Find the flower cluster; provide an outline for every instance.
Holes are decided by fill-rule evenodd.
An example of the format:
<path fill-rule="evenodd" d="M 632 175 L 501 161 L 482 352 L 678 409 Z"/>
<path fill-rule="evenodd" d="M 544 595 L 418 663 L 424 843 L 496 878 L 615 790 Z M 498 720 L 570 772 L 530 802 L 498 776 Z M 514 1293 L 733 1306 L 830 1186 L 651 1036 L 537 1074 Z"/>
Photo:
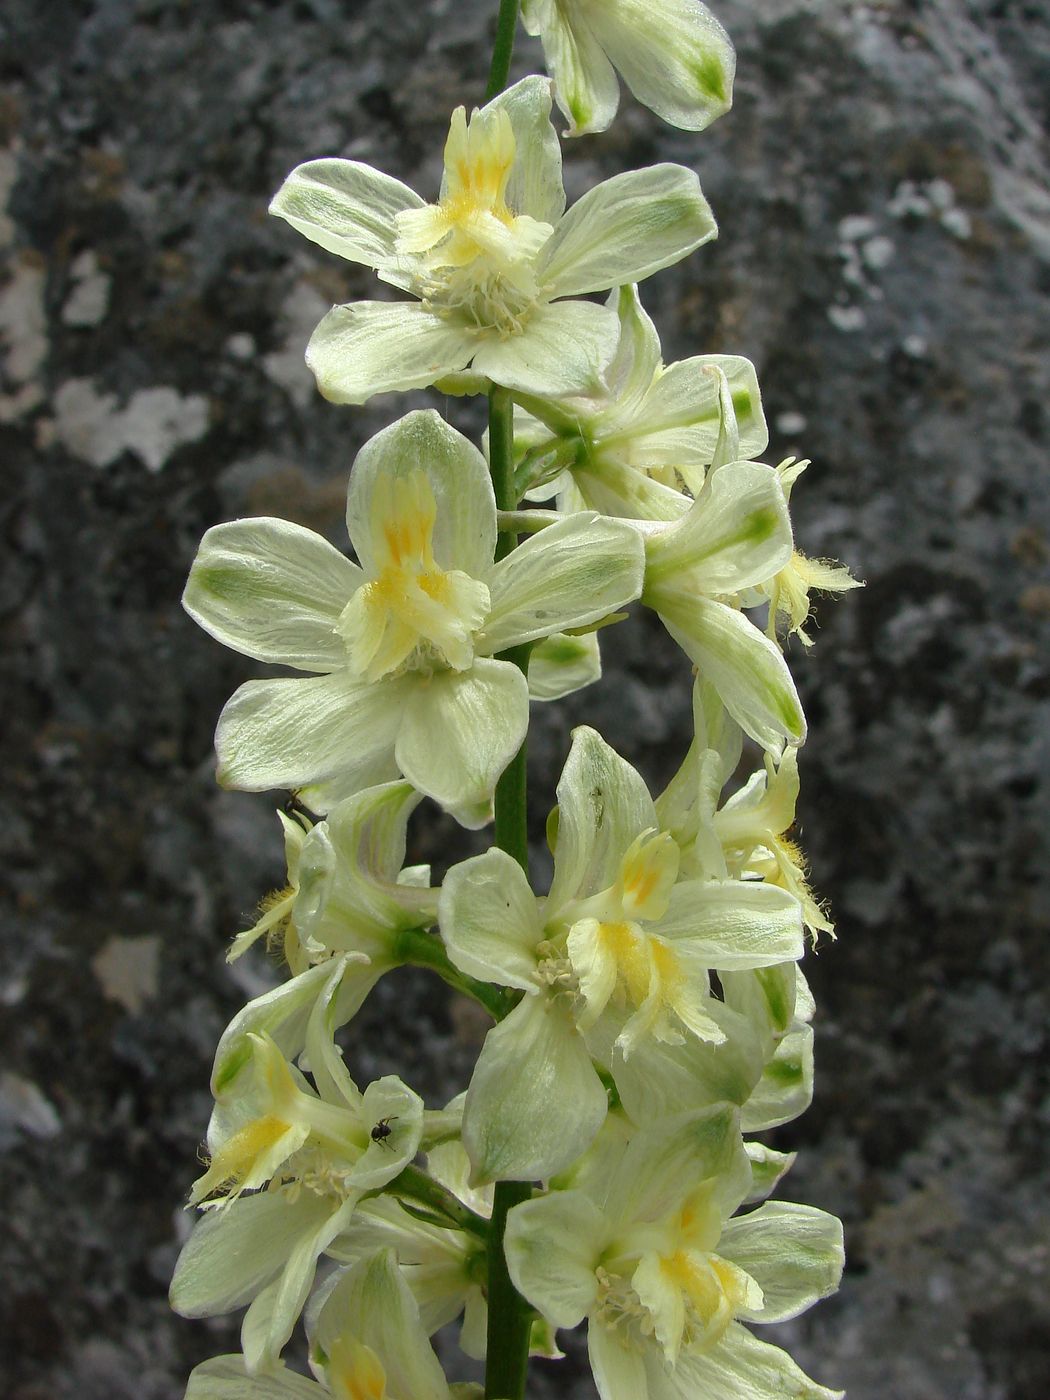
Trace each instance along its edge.
<path fill-rule="evenodd" d="M 520 1400 L 527 1352 L 557 1357 L 556 1330 L 587 1322 L 591 1365 L 602 1400 L 833 1397 L 748 1327 L 787 1320 L 836 1288 L 842 1266 L 841 1226 L 822 1210 L 767 1200 L 792 1161 L 756 1136 L 801 1114 L 812 1096 L 812 999 L 799 965 L 810 939 L 833 933 L 792 835 L 805 717 L 782 649 L 791 632 L 805 638 L 810 591 L 856 587 L 843 567 L 803 557 L 794 545 L 787 498 L 805 463 L 763 464 L 767 435 L 755 369 L 743 358 L 709 353 L 667 365 L 636 283 L 694 251 L 717 231 L 694 173 L 665 164 L 607 179 L 566 211 L 552 95 L 578 134 L 605 128 L 617 109 L 616 67 L 636 96 L 676 125 L 698 130 L 729 107 L 734 60 L 726 33 L 698 0 L 524 0 L 522 21 L 542 41 L 552 78 L 527 77 L 475 111 L 452 113 L 441 188 L 431 203 L 387 175 L 350 159 L 312 160 L 291 173 L 270 207 L 298 231 L 413 298 L 339 305 L 320 322 L 306 353 L 322 393 L 339 403 L 425 386 L 489 396 L 488 456 L 431 410 L 411 412 L 364 444 L 350 473 L 345 520 L 353 559 L 317 533 L 278 518 L 239 519 L 206 532 L 183 597 L 190 616 L 227 647 L 299 674 L 246 682 L 225 705 L 216 734 L 219 782 L 242 790 L 293 789 L 297 815 L 281 814 L 289 875 L 230 949 L 231 960 L 264 937 L 289 975 L 233 1018 L 215 1053 L 206 1164 L 189 1197 L 201 1214 L 175 1268 L 173 1307 L 194 1318 L 245 1307 L 240 1351 L 196 1368 L 189 1400 L 450 1400 L 481 1392 L 446 1380 L 429 1337 L 460 1317 L 462 1350 L 487 1362 L 486 1396 Z M 521 764 L 531 701 L 555 701 L 600 677 L 599 632 L 634 602 L 655 612 L 693 673 L 694 739 L 678 772 L 660 794 L 590 726 L 574 730 L 547 829 L 554 878 L 538 895 L 528 877 Z M 425 966 L 493 1019 L 466 1092 L 433 1109 L 395 1075 L 358 1087 L 338 1039 L 383 974 L 405 964 Z M 433 882 L 429 867 L 405 865 L 411 814 L 427 798 L 473 830 L 496 818 L 495 844 Z M 287 1369 L 281 1356 L 302 1317 L 314 1380 Z"/>

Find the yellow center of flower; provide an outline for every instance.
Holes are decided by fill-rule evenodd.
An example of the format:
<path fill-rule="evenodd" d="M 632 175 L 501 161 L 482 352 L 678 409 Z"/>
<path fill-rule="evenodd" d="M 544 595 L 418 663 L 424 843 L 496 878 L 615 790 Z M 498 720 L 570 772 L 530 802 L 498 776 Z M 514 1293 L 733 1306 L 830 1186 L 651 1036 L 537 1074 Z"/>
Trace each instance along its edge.
<path fill-rule="evenodd" d="M 649 831 L 639 836 L 628 849 L 622 861 L 618 887 L 623 909 L 629 918 L 658 919 L 666 912 L 671 891 L 678 875 L 680 856 L 678 847 L 669 832 L 655 833 Z"/>
<path fill-rule="evenodd" d="M 222 1186 L 227 1186 L 229 1195 L 235 1196 L 251 1176 L 258 1163 L 271 1153 L 290 1130 L 291 1124 L 271 1113 L 267 1113 L 251 1121 L 228 1138 L 212 1158 L 208 1171 L 195 1183 L 191 1197 L 193 1203 L 202 1200 Z"/>
<path fill-rule="evenodd" d="M 746 1273 L 716 1254 L 683 1249 L 661 1259 L 661 1269 L 666 1282 L 681 1293 L 686 1312 L 684 1339 L 692 1349 L 707 1350 L 721 1338 L 739 1310 L 751 1303 L 756 1285 Z"/>
<path fill-rule="evenodd" d="M 368 682 L 408 670 L 469 669 L 474 659 L 473 638 L 490 609 L 488 587 L 460 571 L 441 569 L 433 555 L 433 538 L 437 509 L 430 483 L 421 471 L 404 477 L 379 476 L 373 491 L 370 526 L 375 568 L 367 582 L 357 590 L 341 615 L 336 627 L 346 643 L 350 668 Z"/>
<path fill-rule="evenodd" d="M 648 995 L 651 977 L 651 941 L 637 924 L 621 921 L 600 924 L 597 932 L 605 950 L 614 963 L 617 970 L 618 979 L 625 988 L 628 996 L 635 1006 L 640 1005 Z"/>
<path fill-rule="evenodd" d="M 387 1394 L 385 1370 L 375 1351 L 352 1338 L 341 1337 L 334 1342 L 330 1348 L 326 1373 L 332 1395 L 339 1400 L 393 1400 Z"/>
<path fill-rule="evenodd" d="M 445 174 L 439 203 L 397 214 L 397 249 L 414 273 L 418 295 L 434 310 L 478 330 L 491 330 L 503 337 L 520 331 L 537 301 L 538 289 L 532 269 L 536 254 L 551 235 L 552 226 L 514 212 L 507 202 L 507 189 L 516 158 L 516 142 L 508 113 L 500 107 L 475 112 L 468 122 L 464 107 L 453 113 L 444 157 Z"/>
<path fill-rule="evenodd" d="M 586 1027 L 599 1017 L 617 990 L 637 1010 L 644 1008 L 642 1019 L 634 1018 L 629 1040 L 648 1030 L 667 1040 L 677 1036 L 665 1028 L 666 1010 L 686 1011 L 691 998 L 686 974 L 671 944 L 642 925 L 665 915 L 679 868 L 679 849 L 670 834 L 647 831 L 638 836 L 624 855 L 615 885 L 578 905 L 569 937 L 569 952 L 580 979 L 580 990 L 588 1007 L 579 1022 Z"/>

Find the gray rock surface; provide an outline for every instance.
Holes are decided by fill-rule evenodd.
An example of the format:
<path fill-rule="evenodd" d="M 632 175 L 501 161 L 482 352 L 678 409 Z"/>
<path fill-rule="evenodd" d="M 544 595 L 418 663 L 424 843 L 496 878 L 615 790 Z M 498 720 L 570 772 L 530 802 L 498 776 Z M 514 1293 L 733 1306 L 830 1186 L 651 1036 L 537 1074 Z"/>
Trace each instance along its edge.
<path fill-rule="evenodd" d="M 282 874 L 272 800 L 219 793 L 211 780 L 210 729 L 228 693 L 256 668 L 211 643 L 178 610 L 182 580 L 204 528 L 236 514 L 283 513 L 338 537 L 346 469 L 362 441 L 422 395 L 340 410 L 320 401 L 301 362 L 306 336 L 329 303 L 368 294 L 369 276 L 305 243 L 264 211 L 288 168 L 316 154 L 352 154 L 432 192 L 450 107 L 480 99 L 494 4 L 407 0 L 9 0 L 0 17 L 0 369 L 3 670 L 6 935 L 0 948 L 4 1051 L 0 1101 L 6 1227 L 0 1235 L 2 1383 L 7 1400 L 175 1400 L 193 1363 L 231 1346 L 232 1325 L 188 1323 L 168 1314 L 165 1286 L 188 1221 L 181 1208 L 206 1120 L 209 1055 L 226 1018 L 271 975 L 263 961 L 229 972 L 223 945 Z M 802 1362 L 858 1400 L 1044 1400 L 1050 1374 L 1046 999 L 1050 912 L 1040 876 L 1046 849 L 1050 599 L 1047 480 L 1050 5 L 1031 0 L 720 0 L 740 56 L 736 109 L 700 138 L 669 131 L 628 102 L 612 132 L 567 150 L 570 190 L 655 158 L 695 163 L 722 226 L 719 241 L 647 287 L 669 359 L 714 349 L 757 361 L 777 454 L 814 459 L 792 502 L 802 548 L 848 561 L 868 588 L 820 610 L 817 648 L 794 658 L 812 728 L 803 759 L 802 834 L 818 889 L 831 898 L 842 937 L 810 966 L 820 1005 L 817 1103 L 777 1141 L 802 1149 L 786 1194 L 842 1213 L 851 1259 L 841 1295 L 782 1331 Z M 688 737 L 688 671 L 656 626 L 636 618 L 608 651 L 606 685 L 538 716 L 532 763 L 538 835 L 571 724 L 587 717 L 657 783 L 671 772 Z M 395 1067 L 434 1099 L 465 1081 L 482 1028 L 419 975 L 388 978 L 354 1029 L 349 1054 L 361 1077 Z M 537 1367 L 535 1396 L 592 1396 L 578 1347 L 563 1368 Z M 469 849 L 450 823 L 433 818 L 414 835 L 415 858 L 447 862 Z M 540 62 L 531 40 L 518 46 L 520 72 Z M 450 405 L 457 425 L 477 429 L 469 408 Z"/>

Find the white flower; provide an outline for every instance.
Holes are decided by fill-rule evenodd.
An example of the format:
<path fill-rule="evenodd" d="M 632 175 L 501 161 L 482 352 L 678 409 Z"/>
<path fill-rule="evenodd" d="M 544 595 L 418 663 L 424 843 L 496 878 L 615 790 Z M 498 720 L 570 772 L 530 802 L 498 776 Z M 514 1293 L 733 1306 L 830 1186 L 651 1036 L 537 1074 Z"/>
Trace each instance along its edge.
<path fill-rule="evenodd" d="M 769 440 L 754 366 L 741 356 L 701 355 L 664 366 L 656 327 L 643 309 L 634 285 L 613 290 L 607 304 L 617 312 L 620 330 L 616 354 L 605 372 L 605 385 L 590 396 L 563 397 L 553 400 L 518 394 L 522 411 L 515 418 L 515 447 L 526 452 L 519 471 L 534 500 L 558 493 L 561 509 L 593 508 L 611 516 L 671 521 L 680 518 L 689 508 L 691 495 L 699 494 L 708 468 L 730 431 L 733 460 L 753 459 L 763 452 Z"/>
<path fill-rule="evenodd" d="M 764 771 L 753 774 L 747 784 L 729 798 L 713 818 L 713 829 L 723 848 L 730 870 L 738 877 L 757 877 L 786 889 L 800 901 L 806 926 L 815 940 L 819 931 L 834 935 L 834 927 L 809 888 L 806 859 L 799 845 L 788 834 L 794 824 L 799 785 L 797 750 L 788 747 L 777 765 L 767 753 Z"/>
<path fill-rule="evenodd" d="M 618 108 L 619 90 L 614 69 L 618 70 L 636 98 L 674 126 L 699 131 L 730 108 L 736 56 L 727 33 L 701 0 L 522 0 L 522 19 L 528 32 L 541 37 L 547 67 L 553 78 L 557 104 L 571 123 L 569 136 L 601 131 L 609 126 Z"/>
<path fill-rule="evenodd" d="M 746 1396 L 748 1400 L 831 1400 L 838 1395 L 809 1380 L 784 1352 L 756 1340 L 736 1319 L 768 1324 L 791 1318 L 837 1288 L 842 1268 L 842 1227 L 831 1215 L 802 1205 L 768 1204 L 737 1220 L 728 1219 L 752 1190 L 752 1172 L 733 1110 L 719 1105 L 654 1123 L 637 1133 L 607 1174 L 590 1177 L 582 1188 L 549 1194 L 512 1208 L 505 1237 L 508 1265 L 517 1289 L 557 1327 L 574 1327 L 586 1317 L 591 1365 L 601 1400 L 693 1400 L 697 1396 Z"/>
<path fill-rule="evenodd" d="M 472 364 L 475 373 L 505 387 L 540 394 L 587 392 L 597 385 L 616 344 L 616 317 L 606 308 L 572 298 L 643 278 L 681 259 L 716 235 L 716 225 L 693 172 L 670 163 L 616 176 L 589 190 L 567 214 L 548 81 L 533 76 L 519 82 L 467 119 L 464 108 L 454 112 L 445 151 L 445 172 L 437 204 L 427 204 L 406 185 L 366 165 L 343 159 L 312 160 L 293 171 L 272 201 L 271 211 L 329 251 L 376 269 L 381 279 L 419 298 L 419 302 L 362 302 L 336 307 L 321 321 L 308 346 L 307 360 L 325 397 L 337 402 L 361 403 L 378 392 L 425 387 Z"/>
<path fill-rule="evenodd" d="M 647 564 L 643 602 L 658 613 L 671 634 L 719 696 L 729 714 L 765 749 L 779 755 L 785 744 L 802 744 L 807 730 L 798 695 L 780 649 L 741 612 L 741 595 L 779 570 L 791 556 L 792 534 L 786 503 L 775 469 L 755 462 L 731 462 L 709 472 L 703 486 L 687 513 L 673 524 L 649 530 L 646 542 Z"/>
<path fill-rule="evenodd" d="M 280 1367 L 263 1375 L 255 1375 L 243 1356 L 219 1356 L 196 1367 L 190 1378 L 185 1400 L 309 1400 L 469 1400 L 480 1400 L 480 1386 L 449 1386 L 419 1318 L 418 1310 L 390 1251 L 384 1250 L 362 1260 L 349 1270 L 330 1293 L 319 1313 L 311 1340 L 311 1364 L 321 1381 L 314 1381 Z"/>
<path fill-rule="evenodd" d="M 767 752 L 763 769 L 755 773 L 720 806 L 720 793 L 737 768 L 741 754 L 740 726 L 725 713 L 713 686 L 697 681 L 694 690 L 695 738 L 680 768 L 656 803 L 662 824 L 673 833 L 682 853 L 683 870 L 692 876 L 760 880 L 783 887 L 799 901 L 806 927 L 815 940 L 819 931 L 834 935 L 834 927 L 808 886 L 806 857 L 791 835 L 799 792 L 798 753 L 794 747 L 785 749 L 778 763 Z"/>
<path fill-rule="evenodd" d="M 546 901 L 537 901 L 517 863 L 497 848 L 456 866 L 447 875 L 439 904 L 440 927 L 451 960 L 467 974 L 522 990 L 526 997 L 488 1035 L 468 1090 L 462 1135 L 478 1180 L 544 1177 L 564 1169 L 588 1146 L 606 1115 L 606 1092 L 590 1058 L 601 1042 L 608 1063 L 610 1044 L 626 1058 L 649 1039 L 672 1046 L 693 1038 L 712 1043 L 724 1041 L 723 1010 L 710 993 L 708 971 L 760 968 L 802 955 L 802 929 L 798 904 L 788 893 L 761 884 L 703 879 L 678 881 L 678 851 L 670 836 L 659 831 L 655 807 L 640 776 L 590 729 L 579 728 L 559 785 L 554 880 Z"/>
<path fill-rule="evenodd" d="M 348 491 L 347 527 L 361 565 L 352 563 L 317 534 L 292 523 L 268 518 L 220 524 L 205 535 L 187 583 L 183 606 L 215 638 L 248 655 L 320 675 L 247 682 L 222 711 L 216 735 L 220 783 L 245 790 L 293 787 L 314 810 L 325 812 L 342 797 L 400 773 L 470 827 L 485 824 L 496 780 L 524 740 L 528 719 L 528 684 L 518 668 L 492 654 L 564 630 L 596 622 L 640 593 L 643 550 L 633 531 L 618 522 L 582 515 L 566 518 L 493 564 L 497 516 L 491 482 L 482 454 L 431 410 L 411 413 L 366 443 L 357 458 Z"/>
<path fill-rule="evenodd" d="M 272 1366 L 289 1337 L 312 1284 L 317 1260 L 350 1221 L 362 1193 L 380 1188 L 400 1173 L 417 1153 L 423 1128 L 423 1101 L 393 1075 L 373 1082 L 362 1094 L 351 1078 L 331 1037 L 344 961 L 338 958 L 328 970 L 328 981 L 311 1006 L 305 1039 L 314 1086 L 286 1060 L 273 1040 L 257 1033 L 247 1037 L 251 1060 L 217 1100 L 208 1132 L 209 1167 L 193 1188 L 191 1202 L 208 1204 L 179 1258 L 171 1288 L 171 1305 L 185 1316 L 209 1316 L 251 1303 L 242 1325 L 242 1346 L 251 1371 Z M 380 1142 L 371 1132 L 379 1121 L 392 1129 Z"/>
<path fill-rule="evenodd" d="M 294 976 L 337 952 L 357 952 L 380 964 L 396 932 L 435 923 L 437 892 L 428 888 L 429 870 L 413 867 L 403 871 L 407 820 L 421 798 L 411 785 L 401 781 L 366 789 L 333 807 L 326 820 L 314 824 L 300 813 L 295 820 L 278 811 L 285 833 L 287 885 L 264 899 L 262 917 L 233 941 L 227 961 L 238 959 L 263 933 L 271 944 L 279 941 L 281 952 Z"/>

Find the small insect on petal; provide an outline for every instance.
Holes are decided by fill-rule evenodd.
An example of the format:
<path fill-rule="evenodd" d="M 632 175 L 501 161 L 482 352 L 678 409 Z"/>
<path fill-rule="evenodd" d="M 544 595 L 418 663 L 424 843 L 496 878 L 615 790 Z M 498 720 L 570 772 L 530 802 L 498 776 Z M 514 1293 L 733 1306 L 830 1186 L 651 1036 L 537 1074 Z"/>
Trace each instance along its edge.
<path fill-rule="evenodd" d="M 386 1140 L 391 1136 L 393 1130 L 389 1124 L 397 1120 L 397 1114 L 380 1119 L 373 1127 L 370 1132 L 371 1141 L 386 1146 L 389 1150 L 393 1150 L 390 1143 Z"/>

